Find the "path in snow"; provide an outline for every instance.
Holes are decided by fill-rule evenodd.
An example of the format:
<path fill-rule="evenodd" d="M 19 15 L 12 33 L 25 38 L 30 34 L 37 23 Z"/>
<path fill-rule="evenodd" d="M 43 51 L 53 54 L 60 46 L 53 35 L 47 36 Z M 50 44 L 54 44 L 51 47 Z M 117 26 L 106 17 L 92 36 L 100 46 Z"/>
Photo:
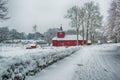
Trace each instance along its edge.
<path fill-rule="evenodd" d="M 71 56 L 64 59 L 58 62 L 47 68 L 43 70 L 39 73 L 32 77 L 28 77 L 27 80 L 71 80 L 74 74 L 74 73 L 78 66 L 76 65 L 79 63 L 80 57 L 79 59 L 80 55 L 79 57 L 80 53 L 81 52 L 77 52 Z"/>
<path fill-rule="evenodd" d="M 78 65 L 79 67 L 77 71 L 76 72 L 75 77 L 74 75 L 74 80 L 120 80 L 120 49 L 119 51 L 120 47 L 107 45 L 103 45 L 105 46 L 94 46 L 90 48 L 88 47 L 82 50 L 84 52 L 80 58 L 81 58 L 81 61 L 79 63 L 83 65 L 81 66 Z"/>
<path fill-rule="evenodd" d="M 64 59 L 47 68 L 39 73 L 32 77 L 28 77 L 27 80 L 120 80 L 120 75 L 119 77 L 120 71 L 120 53 L 118 49 L 120 49 L 120 47 L 116 47 L 115 45 L 110 46 L 106 45 L 101 45 L 103 46 L 95 46 L 85 47 L 81 49 L 77 52 L 71 56 Z"/>

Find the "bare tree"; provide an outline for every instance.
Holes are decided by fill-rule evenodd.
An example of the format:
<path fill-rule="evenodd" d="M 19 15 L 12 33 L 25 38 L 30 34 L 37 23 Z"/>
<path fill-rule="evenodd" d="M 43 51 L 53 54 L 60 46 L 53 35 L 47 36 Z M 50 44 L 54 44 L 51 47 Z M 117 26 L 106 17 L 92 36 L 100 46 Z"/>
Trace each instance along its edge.
<path fill-rule="evenodd" d="M 1 42 L 8 39 L 9 31 L 8 27 L 1 27 L 0 30 L 0 42 Z"/>
<path fill-rule="evenodd" d="M 112 40 L 114 42 L 120 42 L 120 0 L 113 0 L 111 4 L 111 6 L 109 10 L 108 23 L 108 24 L 107 27 L 108 25 L 107 30 L 107 35 L 108 39 Z"/>
<path fill-rule="evenodd" d="M 79 27 L 80 29 L 79 22 L 79 18 L 78 20 L 79 16 L 78 14 L 79 14 L 78 10 L 79 12 L 79 7 L 75 6 L 74 6 L 67 11 L 67 15 L 65 17 L 71 20 L 70 24 L 72 28 L 73 26 L 76 30 L 77 36 L 77 46 L 79 44 L 78 42 L 79 36 L 78 38 L 79 32 Z"/>
<path fill-rule="evenodd" d="M 81 8 L 80 7 L 79 12 L 78 16 L 79 14 L 79 20 L 78 18 L 79 22 L 79 27 L 82 27 L 82 31 L 83 43 L 82 43 L 84 46 L 84 42 L 85 32 L 85 24 L 86 14 L 85 16 L 86 13 L 85 8 Z"/>
<path fill-rule="evenodd" d="M 52 42 L 52 40 L 56 35 L 59 30 L 58 28 L 52 28 L 48 29 L 45 33 L 44 32 L 45 40 L 49 45 L 49 47 Z"/>
<path fill-rule="evenodd" d="M 71 29 L 66 31 L 65 30 L 66 34 L 71 35 L 75 35 L 76 34 L 76 30 L 73 29 L 72 31 Z"/>
<path fill-rule="evenodd" d="M 78 46 L 78 41 L 79 29 L 82 28 L 83 43 L 84 45 L 85 33 L 86 31 L 86 41 L 88 44 L 89 35 L 91 36 L 91 40 L 94 39 L 95 39 L 95 29 L 100 28 L 102 25 L 102 15 L 101 15 L 99 10 L 99 6 L 93 2 L 87 2 L 89 3 L 85 3 L 84 5 L 80 7 L 74 6 L 68 10 L 68 12 L 66 16 L 66 18 L 70 19 L 71 20 L 70 24 L 71 22 L 71 26 L 76 28 L 77 36 L 77 44 Z"/>
<path fill-rule="evenodd" d="M 102 15 L 101 15 L 99 10 L 99 6 L 93 2 L 89 2 L 85 4 L 85 6 L 86 14 L 85 14 L 87 18 L 86 19 L 86 30 L 87 28 L 86 33 L 86 39 L 88 43 L 89 35 L 90 34 L 91 41 L 92 39 L 93 41 L 94 42 L 93 38 L 94 40 L 95 38 L 95 29 L 98 28 L 102 27 Z"/>
<path fill-rule="evenodd" d="M 113 32 L 114 27 L 115 27 L 116 16 L 117 12 L 116 14 L 117 6 L 117 4 L 115 0 L 113 0 L 111 4 L 111 8 L 109 10 L 108 23 L 107 33 L 107 37 L 110 39 L 116 39 L 114 38 L 115 36 Z"/>
<path fill-rule="evenodd" d="M 6 8 L 7 1 L 3 0 L 0 0 L 0 20 L 4 20 L 8 19 L 7 15 L 8 11 L 7 6 Z M 0 37 L 1 35 L 0 39 L 1 41 L 4 35 L 1 33 L 4 31 L 0 31 Z M 4 29 L 5 29 L 5 28 L 4 27 Z M 6 28 L 6 30 L 7 30 L 7 29 Z"/>
<path fill-rule="evenodd" d="M 10 17 L 7 17 L 8 12 L 8 8 L 6 7 L 7 1 L 5 0 L 0 0 L 0 18 L 1 20 L 5 20 L 9 18 Z"/>
<path fill-rule="evenodd" d="M 35 41 L 37 39 L 36 34 L 37 30 L 37 26 L 35 24 L 33 27 L 33 31 L 35 34 L 34 39 L 35 37 Z"/>
<path fill-rule="evenodd" d="M 114 29 L 114 33 L 116 34 L 116 38 L 117 40 L 115 41 L 120 42 L 120 0 L 117 0 L 117 5 L 116 16 L 116 20 L 115 25 L 116 25 Z"/>

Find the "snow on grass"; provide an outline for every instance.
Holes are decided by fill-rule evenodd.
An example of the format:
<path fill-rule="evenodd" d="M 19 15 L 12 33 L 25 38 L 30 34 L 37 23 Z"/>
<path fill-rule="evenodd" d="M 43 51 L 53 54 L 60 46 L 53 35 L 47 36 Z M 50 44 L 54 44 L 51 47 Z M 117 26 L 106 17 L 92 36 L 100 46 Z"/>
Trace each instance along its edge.
<path fill-rule="evenodd" d="M 27 50 L 23 48 L 17 47 L 19 48 L 14 47 L 14 49 L 8 49 L 8 51 L 5 50 L 0 52 L 3 52 L 1 53 L 0 54 L 3 57 L 0 60 L 0 75 L 2 80 L 2 77 L 7 77 L 5 78 L 12 79 L 10 78 L 14 79 L 16 76 L 17 78 L 21 75 L 23 79 L 23 76 L 30 75 L 34 75 L 35 73 L 57 61 L 58 60 L 59 60 L 67 56 L 71 55 L 71 54 L 79 49 L 79 47 L 68 47 L 70 48 L 60 47 L 61 48 L 52 47 L 40 48 Z M 10 50 L 12 51 L 9 51 Z"/>
<path fill-rule="evenodd" d="M 35 49 L 26 49 L 26 46 L 25 46 L 18 44 L 14 45 L 16 44 L 10 45 L 2 44 L 2 46 L 0 46 L 0 56 L 3 57 L 11 57 L 20 56 L 24 55 L 28 53 L 35 53 L 42 52 L 40 53 L 45 52 L 51 52 L 52 50 L 52 52 L 57 50 L 58 51 L 62 49 L 65 49 L 65 47 L 58 47 L 60 48 L 54 47 L 42 47 L 44 48 L 40 47 L 39 47 Z"/>

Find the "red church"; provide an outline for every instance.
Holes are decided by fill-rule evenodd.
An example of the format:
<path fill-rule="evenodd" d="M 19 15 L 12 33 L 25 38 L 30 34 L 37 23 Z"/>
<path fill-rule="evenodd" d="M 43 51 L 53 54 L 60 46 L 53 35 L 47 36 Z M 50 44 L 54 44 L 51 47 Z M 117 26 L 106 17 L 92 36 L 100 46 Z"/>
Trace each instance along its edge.
<path fill-rule="evenodd" d="M 64 46 L 76 46 L 77 44 L 77 36 L 75 35 L 65 35 L 65 33 L 62 29 L 62 26 L 60 30 L 60 31 L 57 32 L 57 36 L 52 39 L 52 46 L 57 46 L 55 47 Z M 79 46 L 83 44 L 83 40 L 82 36 L 79 35 L 79 39 L 78 44 Z M 90 46 L 91 42 L 92 41 L 87 41 L 90 43 L 88 43 Z M 86 44 L 86 40 L 84 40 L 84 44 Z"/>

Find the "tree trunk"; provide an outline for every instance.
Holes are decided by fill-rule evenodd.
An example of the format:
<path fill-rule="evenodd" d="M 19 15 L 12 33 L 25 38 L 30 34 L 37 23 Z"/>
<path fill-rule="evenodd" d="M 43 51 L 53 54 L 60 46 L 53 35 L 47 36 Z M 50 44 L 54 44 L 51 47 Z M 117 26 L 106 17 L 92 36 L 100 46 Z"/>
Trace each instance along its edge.
<path fill-rule="evenodd" d="M 89 30 L 88 29 L 90 24 L 89 20 L 90 16 L 90 12 L 88 15 L 87 23 L 87 27 L 86 36 L 86 44 L 88 44 L 88 34 Z"/>
<path fill-rule="evenodd" d="M 93 45 L 95 42 L 95 35 L 93 33 Z"/>
<path fill-rule="evenodd" d="M 94 20 L 90 20 L 90 39 L 92 44 L 93 42 L 93 29 L 92 31 L 93 23 L 92 25 L 93 21 Z"/>
<path fill-rule="evenodd" d="M 82 45 L 84 45 L 84 24 L 82 20 L 82 26 L 83 34 L 83 38 Z"/>
<path fill-rule="evenodd" d="M 77 23 L 78 19 L 77 8 L 76 10 L 76 27 L 77 31 L 76 29 L 77 33 L 77 47 L 79 44 L 79 40 L 78 42 L 79 37 L 79 35 L 78 37 L 79 33 L 78 22 Z"/>
<path fill-rule="evenodd" d="M 89 19 L 87 22 L 87 26 L 86 37 L 86 44 L 88 44 L 88 33 L 89 29 L 88 31 L 89 23 Z"/>
<path fill-rule="evenodd" d="M 79 28 L 77 28 L 77 47 L 79 44 Z"/>
<path fill-rule="evenodd" d="M 91 31 L 90 33 L 90 38 L 92 44 L 93 42 L 93 36 Z"/>

